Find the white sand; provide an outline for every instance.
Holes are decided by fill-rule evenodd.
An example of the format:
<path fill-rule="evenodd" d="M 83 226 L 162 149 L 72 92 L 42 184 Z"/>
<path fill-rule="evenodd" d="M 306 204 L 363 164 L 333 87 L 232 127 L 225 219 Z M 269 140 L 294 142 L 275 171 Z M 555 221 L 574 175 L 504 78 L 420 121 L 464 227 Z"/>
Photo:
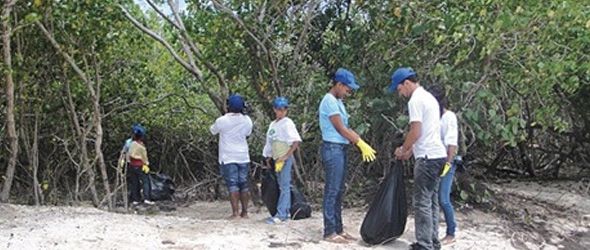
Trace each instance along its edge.
<path fill-rule="evenodd" d="M 288 222 L 280 225 L 268 225 L 263 222 L 268 213 L 263 209 L 258 212 L 251 213 L 250 218 L 231 221 L 224 219 L 229 213 L 229 204 L 225 202 L 199 202 L 173 212 L 154 215 L 144 215 L 111 213 L 88 207 L 36 207 L 0 204 L 0 249 L 190 249 L 266 249 L 271 248 L 292 249 L 364 249 L 369 247 L 361 241 L 347 244 L 335 244 L 322 241 L 322 220 L 320 211 L 314 211 L 312 218 Z M 472 227 L 463 226 L 459 231 L 457 244 L 446 249 L 513 249 L 509 240 L 503 236 L 501 226 L 491 217 L 487 219 L 485 214 L 475 212 L 470 215 L 458 214 L 458 222 L 461 227 L 463 218 L 470 217 L 480 217 L 485 223 Z M 346 209 L 344 213 L 345 230 L 351 234 L 360 238 L 359 229 L 365 213 L 356 209 Z M 376 249 L 407 249 L 409 244 L 414 240 L 413 219 L 409 216 L 405 234 L 394 242 L 385 245 L 370 247 Z M 444 232 L 444 224 L 441 224 L 440 233 Z"/>
<path fill-rule="evenodd" d="M 333 244 L 322 240 L 322 220 L 321 211 L 313 211 L 312 218 L 294 221 L 278 225 L 266 225 L 263 220 L 268 216 L 265 208 L 251 208 L 250 218 L 231 221 L 225 219 L 230 213 L 229 202 L 196 202 L 187 207 L 180 207 L 175 211 L 158 213 L 153 215 L 112 213 L 89 207 L 40 207 L 0 204 L 0 249 L 255 249 L 267 249 L 271 248 L 290 249 L 408 249 L 409 244 L 414 241 L 414 225 L 413 216 L 409 215 L 406 231 L 400 239 L 385 245 L 375 246 L 367 246 L 361 240 L 347 244 Z M 510 226 L 510 221 L 503 220 L 495 214 L 486 213 L 472 209 L 457 209 L 457 243 L 442 249 L 566 249 L 558 239 L 542 242 L 531 240 L 530 234 L 522 233 Z M 560 229 L 556 230 L 560 235 L 567 235 L 573 232 L 587 232 L 590 218 L 588 198 L 545 187 L 526 184 L 527 188 L 517 185 L 505 184 L 493 187 L 498 191 L 511 192 L 554 201 L 578 211 L 575 216 L 588 215 L 588 220 L 577 218 L 550 218 L 552 222 L 550 228 L 560 225 Z M 356 208 L 343 211 L 345 230 L 360 239 L 359 229 L 365 214 L 364 210 Z M 445 229 L 445 224 L 441 223 L 439 230 L 442 238 Z M 546 196 L 550 193 L 556 195 Z"/>

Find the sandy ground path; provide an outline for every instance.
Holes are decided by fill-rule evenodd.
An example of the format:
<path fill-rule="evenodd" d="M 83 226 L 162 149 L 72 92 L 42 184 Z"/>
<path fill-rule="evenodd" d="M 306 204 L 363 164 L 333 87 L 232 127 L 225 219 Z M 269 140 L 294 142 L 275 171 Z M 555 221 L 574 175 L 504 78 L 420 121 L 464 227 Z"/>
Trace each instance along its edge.
<path fill-rule="evenodd" d="M 89 207 L 34 207 L 4 204 L 0 204 L 0 249 L 229 249 L 368 249 L 407 249 L 410 243 L 414 241 L 413 220 L 410 215 L 403 237 L 389 244 L 377 246 L 367 246 L 361 240 L 347 244 L 335 244 L 322 241 L 322 219 L 320 211 L 314 211 L 312 218 L 294 221 L 279 225 L 266 225 L 264 221 L 268 214 L 264 209 L 251 213 L 250 218 L 231 221 L 226 220 L 230 206 L 224 202 L 198 202 L 186 207 L 179 208 L 175 211 L 150 215 L 112 213 Z M 491 216 L 474 210 L 468 214 L 458 213 L 458 224 L 465 226 L 460 229 L 459 239 L 456 244 L 444 249 L 513 249 L 509 239 L 504 237 L 501 223 Z M 360 239 L 359 230 L 365 212 L 358 209 L 345 209 L 344 214 L 345 230 Z M 471 220 L 476 218 L 482 222 L 473 226 Z M 441 224 L 441 232 L 444 232 L 444 224 Z"/>
<path fill-rule="evenodd" d="M 333 244 L 322 240 L 322 211 L 314 210 L 311 218 L 275 225 L 268 225 L 263 222 L 269 216 L 265 208 L 251 207 L 250 218 L 230 221 L 225 218 L 230 214 L 229 201 L 214 202 L 194 202 L 170 212 L 157 212 L 121 213 L 109 212 L 90 207 L 59 207 L 43 206 L 39 207 L 5 204 L 0 204 L 0 249 L 224 249 L 408 249 L 410 243 L 414 241 L 414 222 L 412 214 L 408 218 L 405 233 L 396 241 L 383 245 L 369 246 L 360 240 L 346 244 Z M 525 182 L 511 182 L 490 186 L 504 200 L 496 206 L 505 212 L 487 212 L 467 207 L 457 208 L 457 243 L 442 249 L 538 249 L 542 250 L 567 249 L 590 249 L 590 199 L 588 195 L 589 184 L 585 182 L 557 182 L 547 183 Z M 360 239 L 359 230 L 367 209 L 354 208 L 343 210 L 344 230 Z M 439 229 L 442 238 L 446 226 L 443 221 Z"/>

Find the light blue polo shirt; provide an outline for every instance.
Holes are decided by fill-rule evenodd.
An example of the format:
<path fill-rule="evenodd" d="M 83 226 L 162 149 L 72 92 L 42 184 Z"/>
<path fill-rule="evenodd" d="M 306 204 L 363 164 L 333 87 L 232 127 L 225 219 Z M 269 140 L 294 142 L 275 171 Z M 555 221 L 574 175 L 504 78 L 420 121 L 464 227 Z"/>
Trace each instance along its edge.
<path fill-rule="evenodd" d="M 347 144 L 350 142 L 339 133 L 330 121 L 329 117 L 333 115 L 339 115 L 343 122 L 344 126 L 348 128 L 348 121 L 349 117 L 342 100 L 338 99 L 328 92 L 323 98 L 320 104 L 319 109 L 319 121 L 322 138 L 324 141 L 336 143 Z"/>

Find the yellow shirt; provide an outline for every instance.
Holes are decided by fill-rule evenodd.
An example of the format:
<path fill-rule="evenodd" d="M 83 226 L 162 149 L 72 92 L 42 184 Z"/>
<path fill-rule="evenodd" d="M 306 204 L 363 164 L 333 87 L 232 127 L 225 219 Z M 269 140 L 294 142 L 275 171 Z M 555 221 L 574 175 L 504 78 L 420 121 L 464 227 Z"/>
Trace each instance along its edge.
<path fill-rule="evenodd" d="M 147 151 L 144 145 L 135 141 L 133 141 L 130 146 L 129 148 L 128 155 L 128 159 L 126 160 L 130 161 L 131 159 L 129 158 L 132 158 L 136 160 L 142 160 L 144 165 L 149 165 L 149 163 L 147 155 Z"/>

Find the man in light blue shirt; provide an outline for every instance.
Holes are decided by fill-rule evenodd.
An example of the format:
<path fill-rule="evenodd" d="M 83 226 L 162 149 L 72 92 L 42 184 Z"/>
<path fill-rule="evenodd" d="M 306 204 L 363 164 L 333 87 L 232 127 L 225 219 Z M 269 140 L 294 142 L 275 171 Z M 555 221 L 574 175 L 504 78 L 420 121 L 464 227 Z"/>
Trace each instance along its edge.
<path fill-rule="evenodd" d="M 348 122 L 349 116 L 342 101 L 345 97 L 349 96 L 352 91 L 360 88 L 351 72 L 343 68 L 339 68 L 334 74 L 332 78 L 332 87 L 322 100 L 319 107 L 319 121 L 323 142 L 321 148 L 321 154 L 323 163 L 325 170 L 325 182 L 323 206 L 324 228 L 324 240 L 335 243 L 348 243 L 349 239 L 355 242 L 356 238 L 343 231 L 342 218 L 341 214 L 342 210 L 342 199 L 347 171 L 347 157 L 346 155 L 348 144 L 352 142 L 360 149 L 364 161 L 374 161 L 376 152 L 365 142 L 364 142 L 356 132 L 350 128 Z"/>

